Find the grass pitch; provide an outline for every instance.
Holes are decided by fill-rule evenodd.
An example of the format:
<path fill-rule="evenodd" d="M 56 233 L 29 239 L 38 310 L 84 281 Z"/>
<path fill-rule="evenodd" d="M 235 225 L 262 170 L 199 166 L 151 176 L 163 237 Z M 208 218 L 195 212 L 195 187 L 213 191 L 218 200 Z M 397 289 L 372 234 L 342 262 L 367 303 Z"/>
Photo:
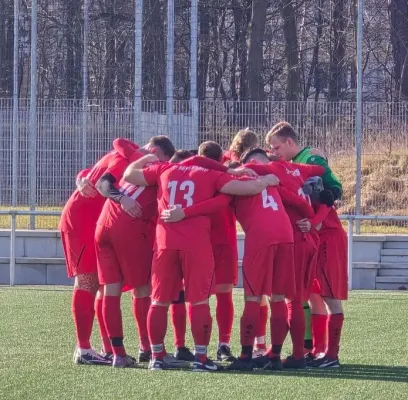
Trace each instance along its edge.
<path fill-rule="evenodd" d="M 108 367 L 73 366 L 72 361 L 74 342 L 73 327 L 70 314 L 70 288 L 58 287 L 0 287 L 0 355 L 0 399 L 115 399 L 280 399 L 316 400 L 321 399 L 406 399 L 408 391 L 408 292 L 352 292 L 350 300 L 346 304 L 346 316 L 341 354 L 342 368 L 338 370 L 309 370 L 298 372 L 264 373 L 221 373 L 198 374 L 187 371 L 164 371 L 155 373 L 142 369 L 114 370 Z M 130 354 L 136 354 L 137 348 L 135 328 L 131 313 L 130 296 L 126 295 L 122 301 L 127 349 Z M 235 292 L 236 317 L 233 333 L 233 351 L 239 351 L 239 317 L 242 311 L 243 298 L 241 289 Z M 217 330 L 215 320 L 213 338 L 209 354 L 214 355 L 216 348 Z M 93 344 L 97 349 L 100 345 L 96 325 Z M 167 348 L 171 349 L 172 333 L 170 329 L 168 336 Z M 289 349 L 288 344 L 283 351 L 286 355 Z M 187 345 L 193 344 L 189 335 Z"/>

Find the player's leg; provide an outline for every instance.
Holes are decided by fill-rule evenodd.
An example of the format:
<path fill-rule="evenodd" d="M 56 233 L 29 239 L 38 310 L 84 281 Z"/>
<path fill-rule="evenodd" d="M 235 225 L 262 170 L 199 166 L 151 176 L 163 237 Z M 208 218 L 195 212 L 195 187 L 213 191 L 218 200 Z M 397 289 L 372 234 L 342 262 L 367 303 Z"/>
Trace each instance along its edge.
<path fill-rule="evenodd" d="M 266 332 L 267 328 L 268 316 L 269 312 L 268 307 L 269 300 L 267 296 L 263 296 L 261 301 L 260 308 L 260 319 L 254 345 L 253 358 L 261 357 L 265 355 L 267 350 L 266 343 Z"/>
<path fill-rule="evenodd" d="M 113 357 L 112 347 L 110 341 L 103 316 L 103 287 L 100 287 L 96 295 L 95 302 L 95 315 L 98 323 L 102 344 L 102 355 L 106 358 L 112 359 Z"/>
<path fill-rule="evenodd" d="M 253 357 L 254 341 L 259 330 L 261 301 L 264 295 L 269 296 L 272 290 L 273 262 L 274 254 L 272 246 L 266 248 L 254 251 L 246 251 L 244 255 L 242 268 L 245 299 L 245 304 L 240 323 L 240 331 L 241 353 L 240 357 L 231 364 L 227 369 L 234 370 L 251 370 L 258 365 L 254 363 Z"/>
<path fill-rule="evenodd" d="M 271 339 L 272 348 L 269 354 L 269 363 L 263 368 L 266 370 L 279 370 L 283 368 L 281 360 L 281 350 L 289 330 L 288 319 L 288 309 L 284 298 L 293 299 L 296 293 L 294 262 L 294 256 L 293 243 L 288 244 L 281 244 L 274 246 L 273 271 L 272 291 L 273 293 L 271 300 L 271 317 L 270 321 Z"/>
<path fill-rule="evenodd" d="M 309 301 L 311 310 L 311 324 L 313 343 L 313 347 L 311 353 L 307 358 L 307 362 L 309 363 L 315 358 L 325 352 L 327 343 L 327 318 L 328 318 L 326 305 L 319 293 L 315 293 L 318 291 L 320 292 L 320 287 L 316 279 L 314 286 L 314 291 L 311 293 Z"/>
<path fill-rule="evenodd" d="M 192 371 L 199 372 L 216 371 L 220 368 L 207 356 L 207 349 L 210 342 L 212 330 L 212 320 L 209 303 L 209 299 L 214 288 L 214 261 L 212 248 L 209 243 L 207 247 L 204 244 L 199 254 L 193 251 L 181 251 L 182 270 L 184 279 L 186 301 L 191 304 L 189 310 L 192 334 L 195 346 L 195 358 Z"/>
<path fill-rule="evenodd" d="M 164 341 L 167 330 L 168 309 L 172 301 L 177 298 L 182 281 L 182 274 L 180 262 L 179 251 L 166 249 L 154 252 L 152 266 L 152 303 L 149 310 L 147 320 L 147 325 L 152 354 L 152 358 L 149 364 L 149 370 L 162 370 L 164 367 L 164 360 L 166 353 Z"/>
<path fill-rule="evenodd" d="M 75 277 L 71 308 L 75 327 L 76 337 L 76 347 L 74 355 L 74 362 L 80 364 L 98 364 L 111 362 L 94 351 L 91 346 L 90 341 L 95 313 L 94 304 L 95 300 L 95 296 L 99 286 L 96 267 L 95 254 L 93 240 L 86 240 L 73 233 L 61 232 L 61 237 L 67 268 L 68 277 Z M 89 242 L 92 242 L 90 246 Z"/>
<path fill-rule="evenodd" d="M 312 364 L 313 367 L 325 368 L 328 367 L 339 367 L 340 365 L 338 357 L 344 318 L 343 310 L 341 301 L 347 299 L 348 295 L 347 247 L 347 238 L 344 230 L 333 230 L 333 231 L 321 238 L 321 245 L 325 246 L 325 253 L 326 258 L 318 265 L 317 275 L 321 291 L 321 295 L 327 307 L 329 314 L 327 322 L 327 344 L 326 355 L 316 358 Z"/>
<path fill-rule="evenodd" d="M 187 314 L 185 298 L 185 293 L 184 289 L 179 291 L 179 295 L 177 300 L 173 301 L 170 307 L 171 319 L 173 327 L 175 352 L 174 357 L 178 360 L 183 361 L 194 362 L 194 356 L 190 350 L 185 346 L 185 342 L 187 321 Z"/>
<path fill-rule="evenodd" d="M 232 355 L 230 347 L 230 342 L 234 315 L 233 292 L 233 287 L 237 280 L 238 268 L 238 258 L 236 246 L 222 245 L 217 246 L 213 246 L 213 250 L 215 267 L 215 278 L 216 284 L 215 288 L 216 298 L 216 316 L 219 334 L 217 354 L 217 359 L 221 361 L 233 361 L 234 357 Z"/>
<path fill-rule="evenodd" d="M 311 322 L 311 309 L 309 303 L 307 301 L 303 303 L 303 308 L 305 323 L 304 347 L 304 351 L 306 354 L 311 353 L 312 353 L 313 347 L 313 340 Z"/>

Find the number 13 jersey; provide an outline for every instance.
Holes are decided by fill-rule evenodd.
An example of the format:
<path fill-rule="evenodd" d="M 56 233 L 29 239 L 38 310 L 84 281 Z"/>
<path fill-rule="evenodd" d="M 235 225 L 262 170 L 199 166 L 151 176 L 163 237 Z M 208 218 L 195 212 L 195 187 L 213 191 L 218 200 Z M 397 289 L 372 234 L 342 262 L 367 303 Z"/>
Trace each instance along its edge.
<path fill-rule="evenodd" d="M 276 244 L 293 242 L 293 231 L 289 217 L 286 212 L 277 189 L 274 187 L 268 187 L 260 193 L 252 196 L 236 196 L 234 200 L 236 217 L 245 233 L 245 250 L 254 250 L 261 249 Z"/>
<path fill-rule="evenodd" d="M 162 211 L 174 206 L 178 206 L 182 208 L 190 207 L 194 204 L 210 199 L 226 184 L 235 178 L 228 174 L 196 166 L 186 166 L 175 164 L 170 164 L 163 163 L 156 164 L 143 170 L 145 179 L 148 185 L 158 185 L 158 207 L 159 215 Z M 210 218 L 207 216 L 199 216 L 190 218 L 175 223 L 165 223 L 159 219 L 156 231 L 156 250 L 166 249 L 200 251 L 206 246 L 211 246 L 211 238 L 210 234 L 211 230 Z"/>

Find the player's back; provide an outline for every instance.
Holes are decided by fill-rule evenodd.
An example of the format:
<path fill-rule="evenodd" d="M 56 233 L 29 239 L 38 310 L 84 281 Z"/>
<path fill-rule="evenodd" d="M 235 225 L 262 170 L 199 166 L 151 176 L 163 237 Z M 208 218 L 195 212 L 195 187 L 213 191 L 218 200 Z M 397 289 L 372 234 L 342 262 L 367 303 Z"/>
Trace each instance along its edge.
<path fill-rule="evenodd" d="M 231 205 L 225 206 L 225 208 L 210 215 L 211 227 L 211 237 L 212 245 L 214 246 L 231 244 L 236 242 L 236 219 Z"/>
<path fill-rule="evenodd" d="M 293 242 L 293 230 L 277 189 L 273 187 L 268 187 L 258 194 L 253 196 L 236 196 L 234 201 L 235 203 L 235 214 L 246 235 L 245 241 L 245 245 L 252 249 L 261 248 L 271 245 L 281 243 L 288 243 Z"/>
<path fill-rule="evenodd" d="M 177 206 L 185 208 L 212 198 L 216 193 L 226 183 L 231 179 L 227 174 L 196 166 L 186 166 L 175 164 L 169 164 L 160 175 L 158 193 L 158 205 L 159 213 L 172 206 Z M 158 248 L 163 248 L 185 250 L 200 250 L 200 246 L 210 243 L 210 233 L 211 225 L 209 216 L 198 216 L 185 219 L 177 223 L 167 224 L 159 219 L 156 234 Z"/>

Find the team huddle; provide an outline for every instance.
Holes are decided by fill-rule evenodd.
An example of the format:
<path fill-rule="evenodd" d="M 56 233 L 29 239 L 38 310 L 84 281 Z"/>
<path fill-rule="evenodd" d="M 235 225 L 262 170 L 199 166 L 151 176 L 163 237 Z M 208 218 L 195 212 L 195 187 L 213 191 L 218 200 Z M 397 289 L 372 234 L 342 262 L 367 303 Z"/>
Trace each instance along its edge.
<path fill-rule="evenodd" d="M 213 141 L 203 142 L 197 150 L 176 150 L 167 136 L 154 136 L 143 148 L 123 138 L 116 139 L 111 150 L 91 168 L 80 172 L 76 180 L 77 187 L 64 208 L 59 226 L 69 275 L 75 278 L 72 307 L 77 343 L 73 361 L 78 364 L 109 365 L 119 368 L 135 366 L 137 362 L 148 364 L 150 370 L 188 367 L 192 362 L 194 371 L 243 370 L 263 369 L 268 370 L 339 367 L 339 350 L 343 319 L 342 300 L 346 300 L 348 292 L 347 261 L 347 239 L 336 212 L 335 203 L 342 195 L 342 185 L 329 168 L 326 158 L 319 150 L 300 147 L 296 133 L 288 122 L 279 122 L 267 133 L 263 150 L 256 134 L 248 129 L 238 132 L 227 152 Z M 236 357 L 232 355 L 230 344 L 234 313 L 232 290 L 238 280 L 237 221 L 245 233 L 242 273 L 245 303 L 240 322 L 241 354 Z M 124 342 L 121 308 L 121 294 L 130 289 L 132 293 L 133 313 L 139 334 L 139 352 L 137 360 L 126 353 Z M 211 295 L 216 295 L 216 317 L 219 338 L 216 359 L 230 364 L 222 367 L 207 356 L 213 325 L 209 303 Z M 169 354 L 164 346 L 169 308 L 174 332 L 175 354 Z M 100 354 L 92 348 L 90 341 L 95 315 L 98 322 L 103 348 Z M 292 341 L 292 354 L 282 361 L 281 351 L 288 334 Z M 188 315 L 194 342 L 194 352 L 190 351 L 185 342 Z M 266 330 L 270 310 L 270 346 L 266 346 Z"/>

